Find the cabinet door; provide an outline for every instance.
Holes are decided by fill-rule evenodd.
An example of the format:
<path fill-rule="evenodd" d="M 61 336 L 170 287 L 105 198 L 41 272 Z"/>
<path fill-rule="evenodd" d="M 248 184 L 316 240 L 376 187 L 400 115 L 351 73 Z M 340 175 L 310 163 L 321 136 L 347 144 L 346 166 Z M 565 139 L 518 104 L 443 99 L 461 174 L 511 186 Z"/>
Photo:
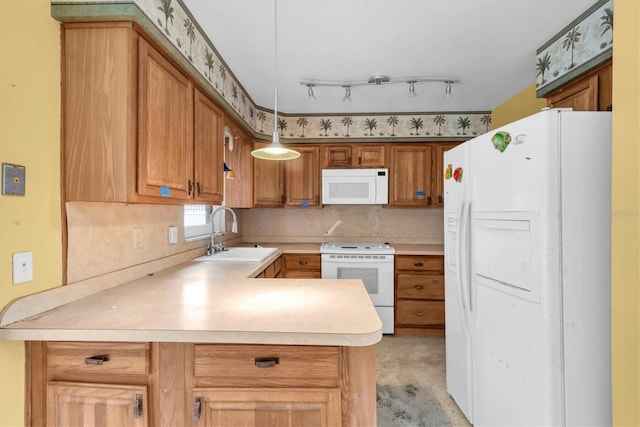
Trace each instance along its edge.
<path fill-rule="evenodd" d="M 224 123 L 230 130 L 233 139 L 232 142 L 225 140 L 225 163 L 233 172 L 234 179 L 224 179 L 224 185 L 225 191 L 224 195 L 225 205 L 234 208 L 249 208 L 253 207 L 253 162 L 251 154 L 253 147 L 253 143 L 249 136 L 227 119 Z"/>
<path fill-rule="evenodd" d="M 264 160 L 253 158 L 254 172 L 254 207 L 282 207 L 284 203 L 284 191 L 283 168 L 283 162 L 279 161 Z M 263 148 L 269 145 L 268 143 L 254 142 L 254 149 Z"/>
<path fill-rule="evenodd" d="M 139 38 L 139 50 L 138 157 L 138 193 L 142 195 L 180 199 L 191 199 L 194 190 L 193 175 L 193 88 L 188 79 L 147 42 Z"/>
<path fill-rule="evenodd" d="M 598 111 L 598 76 L 595 75 L 591 77 L 580 81 L 573 84 L 554 95 L 548 97 L 548 105 L 553 108 L 571 108 L 576 111 Z"/>
<path fill-rule="evenodd" d="M 576 111 L 606 111 L 612 109 L 612 60 L 607 60 L 606 62 L 589 71 L 584 75 L 561 87 L 546 95 L 547 99 L 547 105 L 551 108 L 572 108 Z"/>
<path fill-rule="evenodd" d="M 363 144 L 356 146 L 356 166 L 364 168 L 382 168 L 386 166 L 385 145 L 373 145 Z"/>
<path fill-rule="evenodd" d="M 223 195 L 223 113 L 214 103 L 198 90 L 194 88 L 194 172 L 195 188 L 194 199 L 201 202 L 208 202 L 212 204 L 222 204 Z"/>
<path fill-rule="evenodd" d="M 397 144 L 390 147 L 390 174 L 389 205 L 394 206 L 419 207 L 427 207 L 432 204 L 431 189 L 431 147 L 427 145 L 413 145 Z"/>
<path fill-rule="evenodd" d="M 328 145 L 322 147 L 323 161 L 323 168 L 350 168 L 352 165 L 352 145 Z"/>
<path fill-rule="evenodd" d="M 47 401 L 46 418 L 47 426 L 57 427 L 88 426 L 106 427 L 111 426 L 131 426 L 142 427 L 148 425 L 147 404 L 147 394 L 146 387 L 141 386 L 114 385 L 62 382 L 47 382 Z"/>
<path fill-rule="evenodd" d="M 67 201 L 79 200 L 88 201 L 123 202 L 130 201 L 135 194 L 135 151 L 135 103 L 130 101 L 136 98 L 136 36 L 130 25 L 125 27 L 120 24 L 114 28 L 78 28 L 66 23 L 64 28 L 62 64 L 63 88 L 64 92 L 62 107 L 64 147 L 65 196 Z"/>
<path fill-rule="evenodd" d="M 285 166 L 286 202 L 286 206 L 320 206 L 320 185 L 321 173 L 319 165 L 319 147 L 315 146 L 298 146 L 294 148 L 302 154 L 298 159 L 288 161 Z"/>
<path fill-rule="evenodd" d="M 196 389 L 192 390 L 193 414 L 193 421 L 192 426 L 258 426 L 279 427 L 300 426 L 311 427 L 334 426 L 342 425 L 341 412 L 340 389 L 282 389 L 268 388 L 246 389 L 233 388 L 227 389 L 219 388 L 217 389 Z"/>
<path fill-rule="evenodd" d="M 445 167 L 443 165 L 443 158 L 444 152 L 458 145 L 458 142 L 454 142 L 450 143 L 438 143 L 435 147 L 432 167 L 435 167 L 435 180 L 434 178 L 435 189 L 432 194 L 433 198 L 433 203 L 435 207 L 443 207 L 443 187 Z"/>

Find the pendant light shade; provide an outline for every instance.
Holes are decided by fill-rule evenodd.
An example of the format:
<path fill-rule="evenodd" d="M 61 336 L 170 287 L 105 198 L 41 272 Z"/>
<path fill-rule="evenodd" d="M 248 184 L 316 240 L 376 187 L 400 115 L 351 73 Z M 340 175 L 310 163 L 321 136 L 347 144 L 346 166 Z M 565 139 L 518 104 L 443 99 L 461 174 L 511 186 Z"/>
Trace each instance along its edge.
<path fill-rule="evenodd" d="M 300 157 L 300 153 L 292 149 L 286 147 L 279 143 L 279 139 L 277 113 L 277 0 L 274 0 L 275 7 L 274 16 L 274 30 L 275 34 L 274 41 L 274 103 L 274 129 L 272 142 L 269 146 L 251 151 L 251 155 L 256 158 L 266 160 L 292 160 Z"/>

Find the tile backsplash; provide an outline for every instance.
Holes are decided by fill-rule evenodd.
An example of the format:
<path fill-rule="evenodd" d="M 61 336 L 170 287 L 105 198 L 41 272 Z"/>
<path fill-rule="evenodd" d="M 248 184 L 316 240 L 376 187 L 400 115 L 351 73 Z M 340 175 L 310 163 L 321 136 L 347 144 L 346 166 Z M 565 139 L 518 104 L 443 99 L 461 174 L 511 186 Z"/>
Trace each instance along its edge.
<path fill-rule="evenodd" d="M 242 211 L 243 233 L 243 241 L 251 242 L 339 241 L 343 240 L 362 241 L 387 241 L 399 243 L 442 244 L 444 240 L 443 225 L 443 209 L 405 209 L 385 208 L 375 205 L 334 205 L 316 209 L 312 208 L 282 209 L 248 209 Z"/>
<path fill-rule="evenodd" d="M 207 240 L 184 242 L 184 220 L 183 207 L 179 205 L 159 205 L 83 202 L 66 202 L 68 244 L 67 261 L 67 283 L 75 283 L 111 274 L 128 269 L 144 275 L 196 258 L 207 244 Z M 223 238 L 230 245 L 241 242 L 310 242 L 333 241 L 385 241 L 399 243 L 443 244 L 443 213 L 441 209 L 396 209 L 377 206 L 336 206 L 313 209 L 237 209 L 241 236 L 229 234 Z M 169 226 L 178 226 L 178 243 L 169 245 L 167 235 Z M 134 228 L 140 228 L 140 248 L 134 248 Z"/>

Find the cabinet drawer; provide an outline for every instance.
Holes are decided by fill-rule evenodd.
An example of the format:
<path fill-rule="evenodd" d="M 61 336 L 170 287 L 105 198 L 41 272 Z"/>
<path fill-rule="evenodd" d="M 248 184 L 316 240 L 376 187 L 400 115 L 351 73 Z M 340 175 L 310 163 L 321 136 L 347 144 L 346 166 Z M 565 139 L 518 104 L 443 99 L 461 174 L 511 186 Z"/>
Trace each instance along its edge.
<path fill-rule="evenodd" d="M 284 256 L 285 270 L 297 269 L 314 270 L 312 269 L 320 270 L 320 261 L 321 259 L 319 254 L 286 254 Z"/>
<path fill-rule="evenodd" d="M 401 273 L 397 275 L 397 298 L 430 299 L 444 300 L 444 275 L 412 274 Z"/>
<path fill-rule="evenodd" d="M 47 371 L 53 373 L 94 373 L 117 374 L 146 375 L 148 373 L 149 349 L 149 343 L 111 343 L 89 342 L 48 342 L 46 346 L 47 362 Z"/>
<path fill-rule="evenodd" d="M 396 256 L 396 269 L 399 270 L 428 271 L 432 271 L 443 272 L 443 256 Z"/>
<path fill-rule="evenodd" d="M 260 378 L 337 379 L 339 374 L 339 347 L 305 346 L 251 345 L 233 345 L 195 344 L 194 349 L 194 376 L 199 377 L 246 378 Z"/>
<path fill-rule="evenodd" d="M 304 279 L 321 279 L 321 271 L 317 270 L 287 270 L 283 278 Z"/>
<path fill-rule="evenodd" d="M 409 300 L 397 300 L 397 317 L 396 321 L 398 324 L 424 326 L 438 326 L 443 327 L 445 323 L 445 306 L 443 301 L 431 301 Z"/>

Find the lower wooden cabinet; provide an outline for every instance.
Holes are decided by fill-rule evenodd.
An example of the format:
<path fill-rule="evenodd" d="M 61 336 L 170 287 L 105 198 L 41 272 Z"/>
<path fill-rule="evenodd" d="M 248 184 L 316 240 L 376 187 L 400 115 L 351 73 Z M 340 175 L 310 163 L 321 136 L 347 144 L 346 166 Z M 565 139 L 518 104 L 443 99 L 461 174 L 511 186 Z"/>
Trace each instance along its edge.
<path fill-rule="evenodd" d="M 308 278 L 317 279 L 321 278 L 321 258 L 320 254 L 284 254 L 284 267 L 285 271 L 284 278 Z"/>
<path fill-rule="evenodd" d="M 283 256 L 280 256 L 270 264 L 260 273 L 255 278 L 279 278 L 283 277 L 284 273 L 283 265 L 284 261 L 283 260 Z"/>
<path fill-rule="evenodd" d="M 27 374 L 26 425 L 37 426 L 211 426 L 215 425 L 280 427 L 289 426 L 335 426 L 376 425 L 376 394 L 375 347 L 304 346 L 237 344 L 173 343 L 26 342 Z M 125 368 L 129 360 L 133 368 Z"/>
<path fill-rule="evenodd" d="M 238 390 L 232 389 L 218 388 L 214 389 L 195 389 L 191 392 L 194 403 L 192 426 L 280 426 L 284 427 L 293 426 L 317 427 L 342 425 L 341 412 L 341 395 L 339 389 L 282 389 L 274 390 L 269 388 L 247 389 Z"/>
<path fill-rule="evenodd" d="M 338 347 L 324 346 L 241 345 L 195 344 L 193 354 L 193 388 L 190 395 L 190 401 L 193 406 L 192 426 L 234 425 L 243 426 L 339 426 L 342 422 L 340 352 Z"/>
<path fill-rule="evenodd" d="M 148 426 L 147 405 L 147 388 L 143 386 L 134 386 L 51 381 L 46 384 L 46 425 L 60 427 L 93 426 L 106 426 L 139 427 Z"/>
<path fill-rule="evenodd" d="M 445 326 L 444 279 L 444 263 L 443 256 L 406 256 L 396 256 L 396 305 L 395 328 L 397 334 L 408 333 L 435 335 L 443 335 Z"/>

